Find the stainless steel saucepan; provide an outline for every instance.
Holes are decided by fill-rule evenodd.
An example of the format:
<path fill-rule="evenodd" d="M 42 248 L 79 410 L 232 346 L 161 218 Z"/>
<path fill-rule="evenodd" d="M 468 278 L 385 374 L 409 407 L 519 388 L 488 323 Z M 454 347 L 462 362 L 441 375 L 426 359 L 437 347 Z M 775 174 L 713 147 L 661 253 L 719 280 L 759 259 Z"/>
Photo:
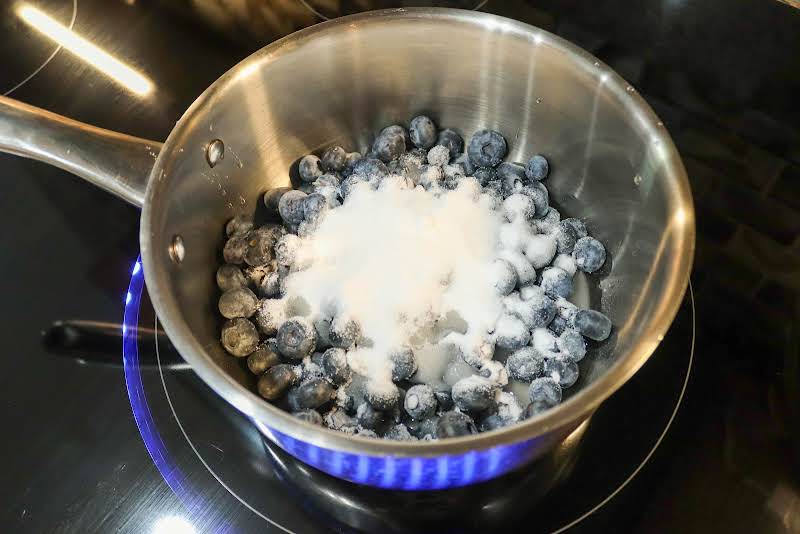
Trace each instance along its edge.
<path fill-rule="evenodd" d="M 497 476 L 544 454 L 573 433 L 577 438 L 581 424 L 649 358 L 668 329 L 686 290 L 695 244 L 694 209 L 684 167 L 666 129 L 637 92 L 605 65 L 574 45 L 535 27 L 488 14 L 446 9 L 400 9 L 346 17 L 303 30 L 263 48 L 227 72 L 192 104 L 163 144 L 98 129 L 4 98 L 0 99 L 0 150 L 54 164 L 142 207 L 140 242 L 145 276 L 152 302 L 173 344 L 201 378 L 224 399 L 252 419 L 264 434 L 299 459 L 338 477 L 375 486 L 408 489 L 437 488 L 463 485 Z M 498 129 L 510 140 L 510 161 L 520 161 L 535 151 L 547 154 L 554 168 L 547 182 L 554 203 L 567 215 L 587 218 L 592 233 L 608 246 L 610 261 L 592 295 L 592 306 L 605 312 L 615 324 L 615 336 L 584 360 L 579 390 L 557 408 L 511 427 L 472 436 L 429 442 L 402 443 L 353 436 L 304 423 L 259 398 L 252 390 L 252 379 L 220 346 L 215 279 L 226 221 L 237 214 L 253 214 L 264 191 L 289 185 L 288 168 L 298 157 L 336 142 L 351 150 L 366 148 L 371 134 L 387 124 L 403 122 L 420 113 L 430 114 L 439 125 L 455 128 L 466 137 L 481 126 Z M 217 138 L 225 144 L 224 158 L 211 169 L 206 159 L 206 147 Z"/>

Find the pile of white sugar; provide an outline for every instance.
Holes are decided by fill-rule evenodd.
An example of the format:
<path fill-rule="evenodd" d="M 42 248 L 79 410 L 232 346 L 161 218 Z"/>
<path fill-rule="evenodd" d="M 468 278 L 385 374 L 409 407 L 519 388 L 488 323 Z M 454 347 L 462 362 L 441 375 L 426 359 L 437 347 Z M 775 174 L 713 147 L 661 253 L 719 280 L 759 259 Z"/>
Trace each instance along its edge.
<path fill-rule="evenodd" d="M 498 318 L 503 312 L 502 298 L 493 285 L 493 263 L 499 253 L 500 230 L 504 223 L 501 210 L 494 210 L 492 198 L 480 193 L 480 186 L 473 179 L 463 180 L 455 190 L 426 191 L 422 186 L 410 188 L 403 181 L 386 179 L 376 191 L 366 184 L 353 190 L 341 207 L 327 211 L 313 234 L 300 239 L 295 262 L 303 269 L 292 272 L 286 279 L 286 302 L 297 302 L 299 298 L 313 321 L 328 320 L 332 317 L 348 317 L 361 325 L 362 341 L 348 353 L 348 362 L 355 372 L 368 377 L 374 385 L 392 388 L 390 353 L 404 346 L 413 346 L 419 369 L 413 381 L 433 383 L 440 381 L 446 362 L 436 342 L 450 331 L 455 331 L 458 339 L 467 344 L 475 342 L 494 330 Z"/>

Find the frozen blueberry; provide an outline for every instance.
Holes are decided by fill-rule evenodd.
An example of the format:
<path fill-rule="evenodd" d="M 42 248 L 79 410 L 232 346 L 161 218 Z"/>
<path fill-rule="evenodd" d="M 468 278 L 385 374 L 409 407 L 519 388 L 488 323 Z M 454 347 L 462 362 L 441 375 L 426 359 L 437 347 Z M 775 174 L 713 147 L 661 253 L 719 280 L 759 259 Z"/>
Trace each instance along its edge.
<path fill-rule="evenodd" d="M 499 256 L 510 263 L 514 268 L 517 275 L 518 284 L 521 286 L 526 285 L 535 280 L 536 276 L 535 270 L 525 256 L 521 252 L 505 250 Z"/>
<path fill-rule="evenodd" d="M 405 129 L 398 125 L 394 125 L 383 129 L 375 139 L 372 146 L 372 151 L 382 162 L 387 163 L 406 151 Z"/>
<path fill-rule="evenodd" d="M 411 386 L 406 393 L 403 406 L 408 415 L 414 419 L 419 420 L 427 418 L 435 414 L 437 403 L 436 397 L 433 390 L 430 386 L 423 384 Z"/>
<path fill-rule="evenodd" d="M 557 353 L 557 339 L 547 328 L 537 328 L 532 331 L 532 333 L 530 345 L 542 355 L 545 357 L 551 357 Z"/>
<path fill-rule="evenodd" d="M 312 193 L 305 198 L 303 202 L 303 210 L 305 221 L 318 221 L 324 212 L 329 208 L 327 200 L 325 196 L 319 193 Z"/>
<path fill-rule="evenodd" d="M 576 267 L 575 261 L 571 255 L 561 254 L 553 258 L 552 265 L 555 267 L 561 268 L 563 270 L 570 276 L 574 276 L 577 270 L 577 265 Z"/>
<path fill-rule="evenodd" d="M 550 377 L 535 378 L 531 383 L 529 390 L 529 400 L 533 403 L 540 403 L 545 405 L 549 408 L 561 403 L 562 393 L 562 389 L 557 381 Z"/>
<path fill-rule="evenodd" d="M 370 380 L 366 384 L 364 390 L 364 397 L 371 406 L 380 411 L 387 411 L 397 406 L 400 396 L 399 390 L 394 384 L 378 382 Z"/>
<path fill-rule="evenodd" d="M 355 345 L 361 339 L 361 328 L 358 322 L 351 318 L 343 316 L 337 316 L 332 320 L 328 333 L 328 337 L 332 346 L 341 348 L 348 349 Z"/>
<path fill-rule="evenodd" d="M 308 409 L 292 413 L 295 417 L 303 421 L 316 425 L 323 425 L 323 420 L 322 415 L 317 411 L 313 409 Z"/>
<path fill-rule="evenodd" d="M 501 348 L 511 350 L 516 350 L 525 346 L 530 340 L 530 332 L 521 320 L 511 315 L 505 314 L 498 319 L 495 327 L 496 345 Z"/>
<path fill-rule="evenodd" d="M 361 427 L 356 429 L 356 434 L 359 436 L 374 439 L 380 439 L 380 437 L 375 431 Z"/>
<path fill-rule="evenodd" d="M 428 116 L 420 115 L 411 120 L 409 128 L 409 133 L 411 141 L 417 148 L 429 149 L 437 142 L 437 128 L 433 121 Z"/>
<path fill-rule="evenodd" d="M 572 252 L 572 256 L 575 262 L 577 268 L 587 273 L 593 273 L 602 267 L 605 262 L 606 256 L 606 251 L 601 242 L 592 237 L 583 237 L 578 239 Z"/>
<path fill-rule="evenodd" d="M 259 340 L 258 332 L 253 324 L 245 318 L 236 318 L 228 321 L 224 324 L 221 333 L 221 342 L 226 351 L 237 357 L 244 357 L 249 355 L 257 348 Z"/>
<path fill-rule="evenodd" d="M 353 192 L 355 188 L 358 184 L 367 183 L 367 178 L 365 175 L 357 174 L 353 174 L 343 180 L 340 187 L 340 193 L 343 199 L 345 199 Z"/>
<path fill-rule="evenodd" d="M 240 287 L 224 292 L 219 300 L 218 307 L 221 315 L 227 319 L 231 319 L 240 317 L 245 318 L 252 316 L 255 312 L 258 306 L 258 299 L 254 293 L 249 289 L 245 287 Z"/>
<path fill-rule="evenodd" d="M 257 289 L 262 297 L 273 299 L 282 296 L 281 277 L 277 271 L 272 271 L 274 272 L 267 273 L 258 286 Z"/>
<path fill-rule="evenodd" d="M 459 163 L 445 164 L 443 168 L 443 173 L 446 180 L 451 180 L 455 181 L 456 185 L 465 177 L 465 172 L 463 166 Z"/>
<path fill-rule="evenodd" d="M 416 441 L 417 438 L 410 433 L 408 428 L 403 424 L 396 424 L 386 431 L 383 438 L 396 441 Z"/>
<path fill-rule="evenodd" d="M 477 429 L 472 418 L 467 415 L 457 411 L 449 411 L 441 414 L 437 420 L 436 429 L 436 437 L 441 439 L 451 437 L 458 437 L 477 433 Z"/>
<path fill-rule="evenodd" d="M 303 182 L 309 183 L 314 182 L 317 178 L 323 174 L 323 169 L 321 161 L 318 157 L 312 154 L 310 154 L 303 157 L 300 161 L 298 167 L 300 177 Z"/>
<path fill-rule="evenodd" d="M 532 182 L 522 186 L 518 192 L 531 198 L 534 203 L 536 212 L 535 217 L 539 219 L 546 217 L 550 209 L 549 202 L 549 193 L 545 186 L 538 182 Z"/>
<path fill-rule="evenodd" d="M 557 317 L 562 317 L 566 322 L 566 327 L 573 327 L 575 317 L 579 308 L 565 298 L 556 298 L 555 301 Z"/>
<path fill-rule="evenodd" d="M 311 322 L 304 318 L 300 317 L 294 317 L 284 322 L 278 329 L 276 337 L 278 350 L 284 357 L 294 360 L 299 360 L 312 354 L 316 346 L 316 332 Z"/>
<path fill-rule="evenodd" d="M 505 366 L 500 361 L 491 360 L 484 363 L 479 370 L 478 375 L 490 381 L 495 386 L 499 388 L 505 387 L 508 383 L 509 379 Z"/>
<path fill-rule="evenodd" d="M 575 314 L 574 322 L 575 328 L 584 336 L 595 341 L 602 341 L 608 338 L 611 332 L 612 324 L 608 317 L 596 310 L 580 310 Z"/>
<path fill-rule="evenodd" d="M 303 221 L 304 217 L 303 202 L 307 195 L 301 191 L 295 190 L 291 190 L 283 194 L 279 202 L 278 209 L 280 215 L 285 222 L 291 224 L 298 224 Z"/>
<path fill-rule="evenodd" d="M 323 378 L 314 378 L 304 382 L 297 387 L 289 391 L 288 396 L 289 405 L 293 411 L 300 411 L 308 409 L 315 409 L 323 405 L 331 400 L 335 391 L 330 384 Z"/>
<path fill-rule="evenodd" d="M 525 175 L 531 180 L 540 181 L 545 179 L 549 173 L 549 165 L 548 161 L 544 156 L 537 154 L 530 158 L 525 168 Z"/>
<path fill-rule="evenodd" d="M 238 215 L 229 220 L 225 227 L 226 235 L 229 237 L 245 234 L 253 228 L 253 223 L 251 219 L 243 215 Z"/>
<path fill-rule="evenodd" d="M 269 345 L 265 343 L 261 343 L 247 358 L 247 364 L 248 368 L 253 374 L 258 375 L 262 374 L 268 369 L 280 363 L 280 359 L 277 353 L 269 347 Z"/>
<path fill-rule="evenodd" d="M 533 234 L 524 245 L 523 252 L 534 268 L 541 269 L 549 265 L 553 260 L 556 254 L 557 246 L 556 240 L 552 235 L 546 234 Z"/>
<path fill-rule="evenodd" d="M 575 218 L 567 218 L 562 220 L 561 219 L 561 224 L 565 224 L 571 226 L 574 231 L 576 239 L 579 239 L 587 236 L 588 234 L 585 224 L 582 220 Z"/>
<path fill-rule="evenodd" d="M 438 406 L 442 410 L 448 410 L 452 409 L 454 405 L 452 399 L 452 387 L 446 383 L 442 382 L 431 386 L 437 401 Z"/>
<path fill-rule="evenodd" d="M 426 190 L 430 190 L 431 188 L 441 184 L 444 177 L 442 169 L 438 166 L 425 164 L 420 167 L 420 172 L 418 182 L 418 184 L 423 186 Z"/>
<path fill-rule="evenodd" d="M 272 260 L 268 263 L 260 266 L 248 266 L 242 271 L 249 286 L 258 289 L 263 282 L 263 280 L 269 273 L 275 271 L 278 263 Z"/>
<path fill-rule="evenodd" d="M 485 187 L 490 182 L 496 180 L 496 172 L 494 168 L 488 167 L 480 167 L 474 170 L 473 176 L 479 181 L 481 186 Z M 501 181 L 498 185 L 502 185 Z"/>
<path fill-rule="evenodd" d="M 571 386 L 578 380 L 579 370 L 577 363 L 567 356 L 560 354 L 556 356 L 545 360 L 543 372 L 545 376 L 549 376 L 554 380 L 563 388 L 567 388 Z"/>
<path fill-rule="evenodd" d="M 501 179 L 504 183 L 508 182 L 513 183 L 517 181 L 522 182 L 525 178 L 525 167 L 521 164 L 510 162 L 502 162 L 497 166 L 496 171 L 497 177 Z"/>
<path fill-rule="evenodd" d="M 345 350 L 340 348 L 330 348 L 323 353 L 322 362 L 322 366 L 326 375 L 331 382 L 337 385 L 342 385 L 350 379 L 351 375 L 351 370 L 347 358 Z"/>
<path fill-rule="evenodd" d="M 358 160 L 353 167 L 352 175 L 359 175 L 368 178 L 368 179 L 374 176 L 385 176 L 388 174 L 388 170 L 385 164 L 381 160 L 374 158 L 363 158 Z"/>
<path fill-rule="evenodd" d="M 577 362 L 581 361 L 584 357 L 586 353 L 586 343 L 582 336 L 577 330 L 571 329 L 565 329 L 559 336 L 557 343 L 559 351 L 574 361 Z"/>
<path fill-rule="evenodd" d="M 409 419 L 404 422 L 410 433 L 419 439 L 430 439 L 436 437 L 436 431 L 438 422 L 438 418 L 435 414 L 430 417 L 418 420 L 414 419 Z"/>
<path fill-rule="evenodd" d="M 510 314 L 518 318 L 530 329 L 545 327 L 550 323 L 555 315 L 555 305 L 551 299 L 547 297 L 541 289 L 537 286 L 528 286 L 537 290 L 526 290 L 527 299 L 522 298 L 520 293 L 513 292 L 503 300 L 503 304 L 506 311 Z"/>
<path fill-rule="evenodd" d="M 228 239 L 223 248 L 223 257 L 226 263 L 239 265 L 244 262 L 244 258 L 248 248 L 248 233 L 234 235 Z"/>
<path fill-rule="evenodd" d="M 477 167 L 496 167 L 505 157 L 507 150 L 507 145 L 506 141 L 500 133 L 492 130 L 483 129 L 474 133 L 469 143 L 467 151 L 470 159 Z"/>
<path fill-rule="evenodd" d="M 411 378 L 417 370 L 417 362 L 411 347 L 405 346 L 393 351 L 389 354 L 389 359 L 392 365 L 392 381 L 397 382 Z"/>
<path fill-rule="evenodd" d="M 518 220 L 528 222 L 534 219 L 535 213 L 535 204 L 531 198 L 522 194 L 512 194 L 505 199 L 502 206 L 504 216 L 508 221 L 513 222 Z"/>
<path fill-rule="evenodd" d="M 357 429 L 358 424 L 356 420 L 341 409 L 333 408 L 323 416 L 323 422 L 325 426 L 332 429 L 350 433 L 355 433 Z"/>
<path fill-rule="evenodd" d="M 247 237 L 247 249 L 245 252 L 244 259 L 247 264 L 251 266 L 264 266 L 274 259 L 273 250 L 276 239 L 276 233 L 271 227 L 263 226 L 250 232 Z"/>
<path fill-rule="evenodd" d="M 341 185 L 341 181 L 338 176 L 334 174 L 330 174 L 326 173 L 319 177 L 313 184 L 315 188 L 319 188 L 328 186 L 337 188 Z"/>
<path fill-rule="evenodd" d="M 541 286 L 546 295 L 554 299 L 560 297 L 567 299 L 572 293 L 573 285 L 572 278 L 563 270 L 557 267 L 547 267 L 542 273 Z"/>
<path fill-rule="evenodd" d="M 228 264 L 224 264 L 217 269 L 216 277 L 216 281 L 219 288 L 223 291 L 227 291 L 238 288 L 245 287 L 247 284 L 247 280 L 239 267 L 235 265 Z"/>
<path fill-rule="evenodd" d="M 526 382 L 530 382 L 541 375 L 544 367 L 544 359 L 539 352 L 532 347 L 524 347 L 510 354 L 506 362 L 506 367 L 509 375 L 514 379 Z"/>
<path fill-rule="evenodd" d="M 292 365 L 284 364 L 279 364 L 267 370 L 259 379 L 257 383 L 257 388 L 260 395 L 268 400 L 276 400 L 280 398 L 293 386 L 298 383 L 300 376 Z"/>
<path fill-rule="evenodd" d="M 439 134 L 436 144 L 444 146 L 448 149 L 451 159 L 455 159 L 463 152 L 464 146 L 464 140 L 458 133 L 451 129 L 443 129 Z"/>
<path fill-rule="evenodd" d="M 571 254 L 577 239 L 573 225 L 562 220 L 553 229 L 552 235 L 555 237 L 557 245 L 557 252 L 560 254 Z"/>
<path fill-rule="evenodd" d="M 286 317 L 286 307 L 284 301 L 277 299 L 262 299 L 257 309 L 254 318 L 256 324 L 261 332 L 268 336 L 273 336 L 277 333 L 278 328 L 284 321 Z"/>
<path fill-rule="evenodd" d="M 358 152 L 351 152 L 346 154 L 344 167 L 341 172 L 344 177 L 349 176 L 352 172 L 357 162 L 363 158 L 362 154 Z"/>
<path fill-rule="evenodd" d="M 436 145 L 431 148 L 428 152 L 427 157 L 427 161 L 430 165 L 434 165 L 442 167 L 448 164 L 449 158 L 449 153 L 446 147 L 440 145 Z"/>
<path fill-rule="evenodd" d="M 497 414 L 493 414 L 486 417 L 480 422 L 479 427 L 480 432 L 486 432 L 498 429 L 508 425 L 512 422 L 504 418 Z"/>
<path fill-rule="evenodd" d="M 329 172 L 333 171 L 338 172 L 344 169 L 346 162 L 347 153 L 341 146 L 331 146 L 323 154 L 321 161 L 321 164 L 324 171 Z"/>
<path fill-rule="evenodd" d="M 495 259 L 492 264 L 490 273 L 491 279 L 491 283 L 499 295 L 507 295 L 513 291 L 517 284 L 517 277 L 516 272 L 513 267 L 508 261 L 501 259 Z"/>
<path fill-rule="evenodd" d="M 541 233 L 552 233 L 560 221 L 560 213 L 555 209 L 551 205 L 544 216 L 534 222 L 535 229 Z"/>
<path fill-rule="evenodd" d="M 470 376 L 455 383 L 452 388 L 452 397 L 455 404 L 460 410 L 470 412 L 481 412 L 486 410 L 494 404 L 495 386 L 490 380 L 480 376 Z"/>
<path fill-rule="evenodd" d="M 559 335 L 564 332 L 565 329 L 568 328 L 567 321 L 562 317 L 556 316 L 548 326 L 549 329 L 557 335 Z"/>
<path fill-rule="evenodd" d="M 267 209 L 273 212 L 277 212 L 279 207 L 280 200 L 285 193 L 292 189 L 289 187 L 280 187 L 271 189 L 264 193 L 263 198 L 263 202 Z"/>

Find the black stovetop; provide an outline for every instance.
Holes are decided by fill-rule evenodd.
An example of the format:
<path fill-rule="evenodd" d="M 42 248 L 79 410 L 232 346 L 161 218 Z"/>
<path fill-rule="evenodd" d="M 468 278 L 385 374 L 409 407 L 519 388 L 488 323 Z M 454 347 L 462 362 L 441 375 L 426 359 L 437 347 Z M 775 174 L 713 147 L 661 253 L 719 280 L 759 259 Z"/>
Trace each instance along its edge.
<path fill-rule="evenodd" d="M 440 2 L 481 9 L 528 22 L 572 40 L 612 66 L 643 94 L 665 123 L 679 147 L 690 176 L 697 209 L 698 247 L 692 290 L 664 342 L 642 371 L 597 413 L 579 455 L 559 488 L 539 499 L 528 492 L 524 472 L 466 493 L 430 495 L 424 499 L 360 490 L 321 476 L 265 444 L 189 372 L 147 364 L 153 341 L 141 342 L 144 364 L 137 369 L 170 466 L 182 475 L 182 489 L 170 488 L 145 447 L 128 396 L 120 349 L 113 342 L 101 356 L 46 347 L 41 336 L 55 321 L 81 319 L 120 323 L 132 266 L 138 254 L 138 211 L 64 172 L 38 163 L 0 154 L 0 287 L 5 303 L 0 331 L 8 349 L 0 362 L 0 415 L 7 430 L 0 446 L 0 530 L 12 532 L 179 532 L 234 531 L 348 532 L 355 529 L 393 531 L 400 508 L 406 516 L 438 505 L 466 518 L 478 502 L 477 522 L 453 521 L 426 531 L 510 530 L 551 531 L 564 527 L 584 532 L 800 532 L 800 352 L 800 105 L 800 11 L 776 0 L 488 0 Z M 27 26 L 17 14 L 21 2 L 9 0 L 1 4 L 0 93 L 99 126 L 153 139 L 164 139 L 184 110 L 203 89 L 243 57 L 278 37 L 327 18 L 369 8 L 432 3 L 361 0 L 32 0 L 26 1 L 149 77 L 156 89 L 140 98 Z M 203 507 L 186 505 L 186 492 L 202 499 Z M 144 303 L 142 322 L 154 319 Z"/>

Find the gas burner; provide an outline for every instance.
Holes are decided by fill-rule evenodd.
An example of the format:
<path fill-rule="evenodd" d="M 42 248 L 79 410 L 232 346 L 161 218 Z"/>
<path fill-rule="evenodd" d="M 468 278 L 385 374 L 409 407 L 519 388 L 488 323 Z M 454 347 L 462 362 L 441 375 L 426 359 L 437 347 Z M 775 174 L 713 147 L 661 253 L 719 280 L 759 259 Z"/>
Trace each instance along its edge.
<path fill-rule="evenodd" d="M 22 20 L 20 10 L 26 6 L 35 7 L 72 29 L 77 16 L 78 0 L 65 1 L 51 0 L 32 0 L 18 2 L 10 1 L 4 2 L 0 9 L 0 31 L 4 37 L 4 43 L 0 50 L 0 64 L 4 65 L 0 78 L 0 94 L 8 96 L 26 84 L 44 69 L 47 65 L 60 51 L 62 47 L 44 38 Z"/>
<path fill-rule="evenodd" d="M 419 7 L 441 7 L 479 10 L 487 4 L 490 0 L 393 0 L 344 0 L 331 2 L 330 0 L 299 0 L 303 5 L 321 19 L 328 20 L 338 17 L 366 11 L 390 8 Z"/>
<path fill-rule="evenodd" d="M 580 523 L 590 523 L 605 510 L 608 503 L 631 486 L 662 443 L 678 413 L 692 368 L 695 330 L 694 300 L 691 288 L 669 332 L 649 361 L 627 384 L 601 406 L 593 417 L 551 455 L 517 472 L 489 482 L 452 490 L 421 492 L 397 492 L 359 486 L 334 478 L 301 463 L 264 439 L 250 420 L 228 405 L 194 375 L 168 357 L 169 343 L 161 336 L 137 336 L 139 324 L 150 332 L 158 331 L 158 320 L 147 297 L 140 261 L 135 262 L 126 301 L 123 340 L 125 376 L 134 416 L 147 449 L 161 474 L 198 524 L 227 529 L 234 516 L 238 530 L 245 516 L 254 529 L 263 521 L 285 532 L 331 532 L 347 527 L 371 531 L 404 532 L 442 524 L 446 518 L 456 530 L 502 531 L 519 522 L 550 532 L 561 532 Z M 148 353 L 155 355 L 155 366 L 146 365 Z M 253 513 L 241 514 L 243 507 Z"/>

